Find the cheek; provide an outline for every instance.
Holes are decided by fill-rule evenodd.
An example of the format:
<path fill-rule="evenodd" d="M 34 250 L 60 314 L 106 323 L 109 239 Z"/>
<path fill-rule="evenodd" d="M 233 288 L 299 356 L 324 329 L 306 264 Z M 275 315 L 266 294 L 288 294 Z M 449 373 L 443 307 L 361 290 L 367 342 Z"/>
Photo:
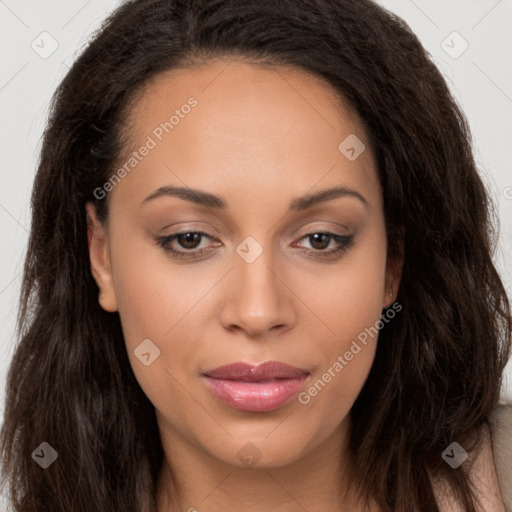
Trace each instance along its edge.
<path fill-rule="evenodd" d="M 311 310 L 319 312 L 318 316 L 328 328 L 328 336 L 317 337 L 315 352 L 321 354 L 322 363 L 312 377 L 311 385 L 306 388 L 299 402 L 318 411 L 331 407 L 334 403 L 338 404 L 332 416 L 333 425 L 348 412 L 364 384 L 373 363 L 378 337 L 379 321 L 383 311 L 383 298 L 385 282 L 386 258 L 386 241 L 381 231 L 376 230 L 373 236 L 367 236 L 364 241 L 347 253 L 333 274 L 333 279 L 319 279 L 323 284 L 322 289 L 309 285 L 308 302 Z"/>
<path fill-rule="evenodd" d="M 324 350 L 332 356 L 333 351 L 344 350 L 364 330 L 378 321 L 382 312 L 386 272 L 386 239 L 383 230 L 375 228 L 359 240 L 354 242 L 354 246 L 347 251 L 337 264 L 328 269 L 324 269 L 306 283 L 304 279 L 295 281 L 302 284 L 301 296 L 307 297 L 307 304 L 318 316 L 328 328 L 330 335 L 323 345 Z"/>
<path fill-rule="evenodd" d="M 211 286 L 208 282 L 204 283 L 191 283 L 191 279 L 169 264 L 164 257 L 154 258 L 159 253 L 146 244 L 134 241 L 123 245 L 119 251 L 114 275 L 115 287 L 124 338 L 130 362 L 137 381 L 148 398 L 157 410 L 169 411 L 169 404 L 173 404 L 173 411 L 183 411 L 173 416 L 175 423 L 186 425 L 185 413 L 190 407 L 190 396 L 185 392 L 187 379 L 195 372 L 193 355 L 199 352 L 198 337 L 194 335 L 194 305 L 206 294 Z"/>
<path fill-rule="evenodd" d="M 141 386 L 152 401 L 164 389 L 169 388 L 171 377 L 167 371 L 182 382 L 184 376 L 193 372 L 194 358 L 190 355 L 199 352 L 199 337 L 193 335 L 197 324 L 195 315 L 201 303 L 201 299 L 206 296 L 211 286 L 210 279 L 197 279 L 197 271 L 187 270 L 185 265 L 180 266 L 172 265 L 159 248 L 155 248 L 141 237 L 124 237 L 121 233 L 112 235 L 112 254 L 115 290 L 122 327 L 126 346 L 133 370 Z M 141 352 L 142 343 L 146 344 L 150 353 L 149 360 L 153 360 L 152 352 L 158 355 L 149 366 L 145 366 L 138 356 Z"/>
<path fill-rule="evenodd" d="M 207 279 L 197 279 L 197 272 L 186 265 L 173 265 L 162 250 L 140 234 L 128 237 L 121 231 L 112 235 L 112 255 L 114 263 L 114 282 L 119 311 L 123 326 L 129 334 L 129 338 L 147 337 L 151 334 L 160 340 L 171 337 L 174 327 L 180 323 L 198 300 L 206 294 L 211 285 Z"/>

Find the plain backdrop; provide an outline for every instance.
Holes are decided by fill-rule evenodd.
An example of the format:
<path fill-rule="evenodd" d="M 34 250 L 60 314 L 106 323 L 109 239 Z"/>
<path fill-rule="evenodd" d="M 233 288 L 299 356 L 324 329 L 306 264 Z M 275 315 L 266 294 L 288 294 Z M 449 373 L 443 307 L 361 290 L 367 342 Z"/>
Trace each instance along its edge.
<path fill-rule="evenodd" d="M 0 43 L 2 48 L 0 74 L 0 128 L 2 147 L 0 162 L 0 227 L 1 231 L 0 256 L 0 422 L 4 406 L 6 372 L 15 347 L 14 331 L 22 267 L 30 220 L 30 194 L 50 97 L 80 50 L 105 17 L 120 3 L 112 0 L 0 0 Z M 512 289 L 511 258 L 512 250 L 512 180 L 511 165 L 512 121 L 512 0 L 381 0 L 382 5 L 406 20 L 436 62 L 469 120 L 474 139 L 474 150 L 480 170 L 496 204 L 500 220 L 500 237 L 495 260 L 510 296 Z M 508 365 L 503 393 L 512 400 L 512 365 Z"/>

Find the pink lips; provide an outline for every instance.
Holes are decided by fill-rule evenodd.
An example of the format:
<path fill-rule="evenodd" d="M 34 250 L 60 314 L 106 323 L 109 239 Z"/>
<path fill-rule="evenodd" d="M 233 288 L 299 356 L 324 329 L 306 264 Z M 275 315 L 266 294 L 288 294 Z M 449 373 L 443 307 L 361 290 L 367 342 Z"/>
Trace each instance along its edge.
<path fill-rule="evenodd" d="M 234 408 L 252 412 L 259 412 L 275 410 L 283 405 L 299 391 L 310 372 L 306 370 L 275 361 L 270 361 L 258 365 L 254 365 L 243 362 L 239 362 L 227 365 L 208 371 L 203 374 L 206 378 L 206 383 L 214 395 L 228 405 Z"/>

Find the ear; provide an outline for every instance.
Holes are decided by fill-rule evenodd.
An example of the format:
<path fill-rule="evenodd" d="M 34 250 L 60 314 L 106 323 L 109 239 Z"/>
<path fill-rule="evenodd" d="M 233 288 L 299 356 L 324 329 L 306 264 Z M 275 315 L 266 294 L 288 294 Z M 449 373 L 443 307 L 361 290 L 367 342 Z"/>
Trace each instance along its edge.
<path fill-rule="evenodd" d="M 398 292 L 401 280 L 402 274 L 404 255 L 403 245 L 400 244 L 396 254 L 387 258 L 385 283 L 383 301 L 383 308 L 388 308 L 395 302 Z"/>
<path fill-rule="evenodd" d="M 98 219 L 96 209 L 92 203 L 86 203 L 87 221 L 87 231 L 91 272 L 100 290 L 99 299 L 98 299 L 101 306 L 105 311 L 112 312 L 118 311 L 110 259 L 107 230 Z"/>

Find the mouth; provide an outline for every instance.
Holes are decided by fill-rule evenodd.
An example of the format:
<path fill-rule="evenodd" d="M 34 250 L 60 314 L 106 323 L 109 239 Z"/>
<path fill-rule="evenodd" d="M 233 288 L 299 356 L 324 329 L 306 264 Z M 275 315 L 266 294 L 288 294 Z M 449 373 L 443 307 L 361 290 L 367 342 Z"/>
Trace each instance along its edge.
<path fill-rule="evenodd" d="M 206 384 L 213 395 L 229 406 L 233 408 L 250 412 L 263 412 L 275 410 L 288 403 L 293 396 L 297 394 L 311 373 L 307 370 L 276 361 L 270 361 L 257 365 L 241 362 L 234 363 L 216 368 L 203 373 Z"/>

